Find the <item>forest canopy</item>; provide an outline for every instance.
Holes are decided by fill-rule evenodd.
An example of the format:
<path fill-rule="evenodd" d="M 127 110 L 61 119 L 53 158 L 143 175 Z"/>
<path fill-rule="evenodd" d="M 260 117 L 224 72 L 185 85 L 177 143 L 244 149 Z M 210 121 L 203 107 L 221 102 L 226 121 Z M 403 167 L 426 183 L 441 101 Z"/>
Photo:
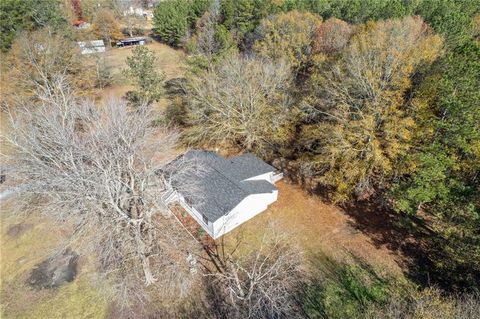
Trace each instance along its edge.
<path fill-rule="evenodd" d="M 8 164 L 0 167 L 1 184 L 14 185 L 17 201 L 13 215 L 31 205 L 25 217 L 42 210 L 54 226 L 69 224 L 73 234 L 62 249 L 71 244 L 82 255 L 92 256 L 101 283 L 108 282 L 105 294 L 120 310 L 118 317 L 225 318 L 446 318 L 475 318 L 480 310 L 480 0 L 81 0 L 2 0 L 0 14 L 0 48 L 2 52 L 2 106 L 12 131 L 6 138 Z M 173 185 L 205 170 L 199 162 L 183 160 L 181 154 L 191 148 L 233 155 L 252 153 L 275 168 L 287 182 L 279 187 L 295 188 L 304 202 L 329 206 L 344 222 L 325 235 L 315 228 L 312 236 L 297 231 L 295 222 L 282 228 L 272 223 L 252 236 L 247 232 L 213 241 L 197 222 L 169 200 L 183 189 L 192 193 L 204 186 L 184 181 L 174 192 Z M 344 251 L 336 232 L 360 239 L 393 259 L 399 274 L 375 266 L 355 251 Z M 325 217 L 321 208 L 308 206 L 307 214 L 292 200 L 291 208 L 274 207 L 272 212 L 285 211 L 296 219 L 302 213 L 310 226 Z M 340 257 L 326 254 L 321 246 L 300 246 L 298 241 L 317 242 L 332 234 L 333 249 Z M 102 54 L 82 54 L 81 42 L 103 39 Z M 116 48 L 117 41 L 134 36 L 146 37 L 140 46 Z M 168 49 L 169 58 L 158 53 Z"/>

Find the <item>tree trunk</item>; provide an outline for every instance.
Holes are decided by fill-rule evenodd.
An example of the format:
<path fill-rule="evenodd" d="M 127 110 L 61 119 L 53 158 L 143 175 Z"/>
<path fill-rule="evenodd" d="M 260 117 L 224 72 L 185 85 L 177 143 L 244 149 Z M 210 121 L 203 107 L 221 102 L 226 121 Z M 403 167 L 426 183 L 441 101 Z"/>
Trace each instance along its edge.
<path fill-rule="evenodd" d="M 149 262 L 148 257 L 147 257 L 142 254 L 142 265 L 144 273 L 145 279 L 145 283 L 148 287 L 151 284 L 155 283 L 157 280 L 153 275 L 151 271 Z"/>

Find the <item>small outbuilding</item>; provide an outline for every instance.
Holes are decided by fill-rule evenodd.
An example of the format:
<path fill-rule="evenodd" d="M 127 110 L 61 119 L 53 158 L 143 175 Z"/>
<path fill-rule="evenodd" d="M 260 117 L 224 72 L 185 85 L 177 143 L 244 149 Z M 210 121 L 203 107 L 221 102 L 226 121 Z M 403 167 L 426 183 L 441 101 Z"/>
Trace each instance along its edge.
<path fill-rule="evenodd" d="M 258 158 L 252 154 L 245 154 L 228 158 L 220 156 L 214 152 L 201 150 L 191 150 L 179 157 L 173 162 L 185 160 L 196 163 L 201 169 L 185 174 L 179 179 L 174 181 L 171 186 L 171 190 L 164 195 L 164 202 L 171 203 L 179 203 L 204 230 L 214 239 L 218 238 L 267 209 L 269 205 L 277 200 L 278 191 L 274 183 L 283 177 L 282 173 L 277 174 L 276 169 Z M 190 190 L 180 191 L 182 185 L 195 184 Z"/>
<path fill-rule="evenodd" d="M 118 41 L 116 44 L 117 47 L 123 47 L 139 45 L 144 45 L 148 43 L 148 38 L 146 37 L 131 37 L 133 38 L 128 38 Z"/>
<path fill-rule="evenodd" d="M 81 54 L 89 54 L 105 52 L 106 48 L 103 40 L 90 40 L 92 41 L 87 41 L 77 42 L 80 48 L 81 52 Z"/>
<path fill-rule="evenodd" d="M 130 15 L 134 15 L 145 18 L 153 18 L 153 14 L 150 10 L 146 10 L 140 7 L 134 7 L 130 6 L 128 9 L 123 12 L 123 15 L 126 16 Z"/>

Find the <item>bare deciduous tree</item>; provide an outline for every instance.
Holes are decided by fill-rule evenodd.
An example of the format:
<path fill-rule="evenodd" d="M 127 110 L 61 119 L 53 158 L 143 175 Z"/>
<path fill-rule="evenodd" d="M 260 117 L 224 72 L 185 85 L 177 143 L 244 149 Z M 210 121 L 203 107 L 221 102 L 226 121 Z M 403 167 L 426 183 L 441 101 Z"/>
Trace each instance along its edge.
<path fill-rule="evenodd" d="M 128 306 L 131 300 L 144 300 L 152 290 L 162 293 L 164 297 L 186 295 L 196 277 L 186 257 L 199 247 L 167 211 L 163 200 L 172 180 L 194 168 L 195 164 L 178 161 L 174 170 L 170 169 L 170 176 L 159 175 L 159 170 L 175 156 L 174 145 L 177 134 L 151 125 L 151 117 L 146 107 L 132 110 L 119 100 L 110 100 L 101 107 L 96 106 L 89 102 L 77 100 L 63 80 L 56 80 L 53 86 L 39 94 L 39 104 L 15 109 L 15 114 L 11 114 L 12 131 L 7 139 L 15 151 L 9 159 L 12 169 L 9 173 L 21 184 L 18 195 L 27 199 L 36 199 L 35 203 L 41 203 L 42 211 L 58 221 L 68 221 L 76 226 L 71 244 L 82 251 L 93 253 L 98 256 L 102 270 L 116 285 L 120 304 Z"/>
<path fill-rule="evenodd" d="M 46 28 L 30 33 L 22 33 L 16 40 L 6 58 L 8 69 L 5 75 L 5 79 L 15 79 L 15 81 L 4 81 L 7 87 L 3 87 L 6 98 L 6 102 L 10 103 L 19 99 L 23 99 L 34 96 L 37 88 L 48 86 L 56 76 L 60 75 L 66 78 L 71 86 L 78 90 L 77 93 L 84 94 L 89 94 L 95 85 L 95 74 L 93 64 L 88 61 L 86 57 L 81 55 L 78 45 L 61 34 L 56 33 L 52 28 Z"/>
<path fill-rule="evenodd" d="M 211 69 L 193 78 L 188 91 L 187 122 L 190 126 L 187 132 L 188 141 L 211 144 L 222 143 L 233 145 L 240 145 L 246 149 L 263 152 L 277 142 L 282 142 L 288 139 L 291 133 L 289 124 L 295 119 L 295 111 L 289 91 L 291 84 L 291 72 L 288 65 L 281 62 L 275 63 L 265 60 L 241 57 L 237 56 L 230 59 L 222 65 Z"/>
<path fill-rule="evenodd" d="M 195 46 L 195 51 L 206 56 L 206 57 L 210 57 L 221 49 L 221 44 L 216 37 L 216 27 L 220 20 L 220 0 L 216 0 L 212 2 L 210 7 L 196 23 L 196 30 L 195 34 L 192 39 Z"/>
<path fill-rule="evenodd" d="M 298 251 L 288 244 L 288 238 L 275 232 L 275 228 L 273 226 L 264 236 L 259 247 L 249 254 L 240 256 L 236 252 L 238 245 L 233 250 L 227 251 L 222 242 L 221 247 L 215 246 L 210 253 L 210 257 L 216 266 L 214 271 L 207 271 L 206 277 L 213 277 L 213 287 L 219 296 L 213 300 L 221 300 L 222 305 L 216 305 L 224 308 L 223 313 L 229 313 L 228 317 L 245 318 L 294 318 L 300 316 L 293 296 L 301 277 L 301 257 Z"/>

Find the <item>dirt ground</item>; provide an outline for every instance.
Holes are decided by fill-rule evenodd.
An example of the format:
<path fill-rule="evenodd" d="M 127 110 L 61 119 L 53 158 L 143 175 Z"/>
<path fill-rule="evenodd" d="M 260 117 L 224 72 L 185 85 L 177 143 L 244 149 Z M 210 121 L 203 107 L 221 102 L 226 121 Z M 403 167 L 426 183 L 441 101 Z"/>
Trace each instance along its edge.
<path fill-rule="evenodd" d="M 367 261 L 380 270 L 390 273 L 402 273 L 399 265 L 400 257 L 397 253 L 384 246 L 376 245 L 371 238 L 364 234 L 353 226 L 354 220 L 338 207 L 324 203 L 320 198 L 308 195 L 298 186 L 282 180 L 276 184 L 279 191 L 278 200 L 274 203 L 264 212 L 240 226 L 227 236 L 227 240 L 235 240 L 241 236 L 242 241 L 258 240 L 267 228 L 272 224 L 292 238 L 292 242 L 307 254 L 322 252 L 335 258 L 342 259 L 348 256 L 348 252 Z"/>

